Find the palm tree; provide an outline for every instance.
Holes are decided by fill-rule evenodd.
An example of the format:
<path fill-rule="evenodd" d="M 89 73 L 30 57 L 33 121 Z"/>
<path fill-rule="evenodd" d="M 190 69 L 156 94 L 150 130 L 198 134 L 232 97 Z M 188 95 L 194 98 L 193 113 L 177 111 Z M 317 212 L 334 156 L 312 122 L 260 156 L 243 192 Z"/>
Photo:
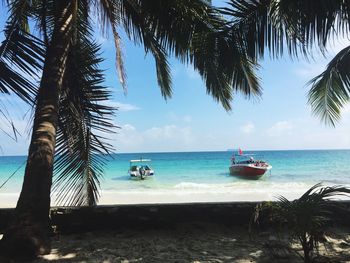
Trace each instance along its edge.
<path fill-rule="evenodd" d="M 303 56 L 307 58 L 312 57 L 312 49 L 319 48 L 322 53 L 326 54 L 328 41 L 340 37 L 348 36 L 350 32 L 350 0 L 231 0 L 228 7 L 221 10 L 222 14 L 231 18 L 226 30 L 240 34 L 245 43 L 250 60 L 256 61 L 263 57 L 267 51 L 273 58 L 278 58 L 286 52 L 293 57 Z M 308 95 L 308 100 L 315 115 L 327 124 L 334 126 L 341 116 L 341 110 L 350 100 L 350 72 L 348 68 L 350 57 L 350 45 L 338 53 L 330 62 L 325 71 L 310 81 L 311 88 Z"/>
<path fill-rule="evenodd" d="M 112 109 L 102 104 L 110 97 L 108 91 L 102 84 L 104 79 L 103 74 L 99 68 L 99 46 L 93 41 L 91 16 L 93 11 L 99 16 L 102 30 L 109 26 L 113 34 L 116 47 L 116 59 L 121 83 L 125 87 L 125 76 L 118 30 L 123 29 L 133 42 L 152 54 L 155 60 L 157 77 L 162 95 L 168 99 L 171 95 L 171 76 L 167 57 L 171 55 L 176 57 L 184 63 L 193 65 L 205 82 L 208 93 L 228 110 L 234 92 L 241 92 L 248 96 L 260 95 L 261 89 L 254 73 L 256 68 L 255 63 L 246 55 L 245 47 L 235 35 L 230 35 L 224 29 L 225 21 L 207 1 L 197 0 L 60 0 L 7 0 L 10 15 L 5 30 L 5 41 L 1 44 L 0 66 L 5 66 L 8 71 L 0 71 L 0 87 L 2 92 L 12 91 L 35 106 L 32 135 L 22 189 L 15 211 L 15 218 L 7 230 L 1 242 L 3 250 L 13 255 L 20 250 L 23 257 L 31 257 L 48 252 L 50 248 L 49 235 L 49 211 L 55 149 L 57 155 L 55 168 L 59 173 L 55 180 L 55 187 L 60 191 L 59 200 L 69 205 L 92 205 L 97 203 L 99 179 L 102 174 L 103 157 L 101 153 L 108 153 L 111 148 L 104 138 L 103 133 L 110 132 L 114 126 L 111 122 Z M 37 73 L 41 74 L 40 85 L 38 89 L 23 76 Z M 29 21 L 35 22 L 40 32 L 40 36 L 29 32 Z M 11 71 L 10 63 L 14 63 L 20 72 Z"/>
<path fill-rule="evenodd" d="M 302 257 L 305 263 L 313 262 L 313 257 L 312 253 L 317 249 L 320 242 L 324 239 L 324 235 L 327 225 L 338 215 L 342 207 L 334 201 L 335 197 L 345 196 L 349 196 L 350 192 L 350 189 L 340 186 L 324 187 L 320 184 L 316 184 L 308 190 L 298 199 L 291 201 L 282 196 L 278 197 L 278 201 L 272 204 L 266 203 L 261 204 L 257 209 L 254 216 L 255 223 L 262 219 L 263 212 L 268 210 L 267 214 L 271 214 L 272 222 L 274 226 L 280 229 L 285 229 L 291 236 L 293 240 L 297 240 L 302 247 L 303 251 Z"/>

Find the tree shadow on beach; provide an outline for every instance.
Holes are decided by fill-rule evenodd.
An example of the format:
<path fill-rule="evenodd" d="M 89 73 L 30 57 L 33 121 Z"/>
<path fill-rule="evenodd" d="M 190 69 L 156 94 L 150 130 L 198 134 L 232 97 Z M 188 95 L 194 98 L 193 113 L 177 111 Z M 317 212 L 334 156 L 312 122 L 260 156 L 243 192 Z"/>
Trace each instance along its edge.
<path fill-rule="evenodd" d="M 268 230 L 257 233 L 250 237 L 246 226 L 236 227 L 206 223 L 180 223 L 178 224 L 153 228 L 145 227 L 129 228 L 123 227 L 109 231 L 99 231 L 60 235 L 53 236 L 51 254 L 42 257 L 32 262 L 35 263 L 65 263 L 82 262 L 86 263 L 99 262 L 107 263 L 122 262 L 230 262 L 255 262 L 259 263 L 276 262 L 284 263 L 293 262 L 304 262 L 296 252 L 299 248 L 288 246 L 288 242 L 284 243 L 278 238 L 274 232 Z M 345 262 L 350 259 L 350 229 L 334 228 L 327 235 L 328 242 L 322 248 L 316 262 Z M 0 262 L 12 263 L 17 261 L 11 261 L 0 257 Z"/>
<path fill-rule="evenodd" d="M 115 262 L 224 262 L 302 262 L 295 255 L 285 258 L 274 258 L 265 245 L 268 240 L 263 236 L 251 240 L 248 235 L 247 229 L 242 227 L 227 227 L 222 225 L 210 224 L 180 224 L 174 227 L 158 229 L 143 229 L 135 230 L 131 229 L 109 232 L 100 231 L 80 234 L 66 235 L 57 237 L 53 242 L 53 249 L 51 254 L 35 261 L 35 263 L 54 262 L 60 263 L 67 262 L 105 262 L 103 263 Z"/>
<path fill-rule="evenodd" d="M 107 263 L 122 262 L 230 262 L 254 262 L 258 263 L 277 262 L 283 263 L 294 262 L 304 262 L 295 252 L 299 249 L 289 247 L 280 240 L 273 231 L 268 230 L 257 233 L 253 236 L 249 236 L 247 226 L 237 227 L 206 223 L 180 223 L 178 224 L 154 228 L 146 227 L 129 228 L 123 227 L 109 231 L 97 231 L 53 236 L 51 254 L 42 257 L 32 262 L 35 263 L 65 263 L 82 262 L 86 263 L 99 262 Z M 315 262 L 345 262 L 350 259 L 350 228 L 338 228 L 331 229 L 327 236 L 328 242 L 321 248 L 320 255 Z M 14 263 L 19 261 L 11 261 L 0 257 L 0 262 Z"/>

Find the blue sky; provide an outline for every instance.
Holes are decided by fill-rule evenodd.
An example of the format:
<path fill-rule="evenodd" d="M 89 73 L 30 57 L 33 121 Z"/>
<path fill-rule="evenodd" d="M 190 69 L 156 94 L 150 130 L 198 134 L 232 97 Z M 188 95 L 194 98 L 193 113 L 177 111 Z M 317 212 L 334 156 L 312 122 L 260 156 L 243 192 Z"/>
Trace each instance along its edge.
<path fill-rule="evenodd" d="M 112 38 L 106 38 L 97 34 L 96 39 L 102 46 L 104 61 L 102 66 L 106 71 L 106 83 L 113 92 L 113 99 L 109 104 L 119 106 L 119 110 L 114 121 L 120 127 L 115 134 L 108 135 L 117 152 L 145 152 L 225 150 L 229 148 L 238 148 L 254 150 L 285 149 L 336 149 L 350 148 L 350 107 L 345 108 L 342 119 L 335 128 L 327 127 L 314 117 L 307 103 L 307 81 L 321 72 L 332 56 L 349 42 L 347 41 L 337 42 L 330 50 L 330 56 L 326 59 L 316 53 L 315 60 L 309 63 L 305 61 L 292 61 L 287 57 L 273 61 L 267 58 L 261 63 L 259 74 L 264 92 L 262 98 L 257 100 L 247 100 L 238 93 L 234 98 L 232 112 L 227 112 L 208 95 L 200 77 L 190 65 L 183 65 L 175 59 L 171 59 L 173 82 L 173 97 L 167 101 L 162 98 L 157 83 L 154 62 L 150 55 L 146 55 L 141 47 L 136 47 L 124 38 L 123 40 L 124 58 L 126 65 L 128 89 L 125 96 L 119 83 L 115 67 L 115 52 Z M 6 104 L 8 110 L 22 135 L 16 142 L 0 132 L 1 155 L 21 155 L 27 153 L 29 139 L 30 123 L 28 126 L 28 107 L 15 98 L 1 96 L 0 101 Z M 5 15 L 2 7 L 0 15 L 0 28 L 3 28 Z M 222 5 L 224 1 L 213 1 L 213 5 Z M 0 121 L 0 127 L 6 130 L 4 123 Z"/>

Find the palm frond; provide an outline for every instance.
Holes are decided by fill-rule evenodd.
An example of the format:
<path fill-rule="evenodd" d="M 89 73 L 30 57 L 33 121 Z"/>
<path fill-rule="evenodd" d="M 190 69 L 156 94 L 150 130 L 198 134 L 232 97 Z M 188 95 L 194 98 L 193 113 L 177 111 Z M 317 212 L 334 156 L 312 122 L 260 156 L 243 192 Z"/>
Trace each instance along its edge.
<path fill-rule="evenodd" d="M 244 0 L 230 0 L 229 6 L 220 10 L 221 14 L 232 20 L 225 25 L 226 29 L 243 41 L 243 48 L 253 61 L 263 57 L 267 52 L 273 57 L 281 57 L 287 48 L 287 53 L 293 57 L 298 57 L 300 53 L 307 58 L 312 57 L 312 52 L 316 47 L 325 55 L 329 40 L 342 36 L 348 37 L 350 30 L 350 6 L 348 1 L 340 0 Z M 349 63 L 349 48 L 345 48 L 330 62 L 326 70 L 321 74 L 310 81 L 311 89 L 309 93 L 309 102 L 315 115 L 327 124 L 334 126 L 341 116 L 340 110 L 349 100 L 349 75 L 346 67 Z"/>
<path fill-rule="evenodd" d="M 342 186 L 329 186 L 325 187 L 320 184 L 316 184 L 305 192 L 300 198 L 292 201 L 290 201 L 283 197 L 279 197 L 278 208 L 283 213 L 283 217 L 287 219 L 288 224 L 291 230 L 296 234 L 303 232 L 310 232 L 317 231 L 327 223 L 335 213 L 337 208 L 339 209 L 340 205 L 333 202 L 336 198 L 343 196 L 350 196 L 350 189 Z"/>
<path fill-rule="evenodd" d="M 327 124 L 334 126 L 341 116 L 341 109 L 350 101 L 350 74 L 349 70 L 350 60 L 350 46 L 340 51 L 328 64 L 326 70 L 309 82 L 311 88 L 308 94 L 309 99 L 308 101 L 312 108 L 314 114 Z"/>
<path fill-rule="evenodd" d="M 223 32 L 225 21 L 207 2 L 199 0 L 192 1 L 188 0 L 145 1 L 131 0 L 124 0 L 121 5 L 122 19 L 121 23 L 130 39 L 136 43 L 144 46 L 146 51 L 150 50 L 156 59 L 156 65 L 164 65 L 157 70 L 158 76 L 158 82 L 162 90 L 162 94 L 166 98 L 171 95 L 171 79 L 167 67 L 166 59 L 157 62 L 158 51 L 154 53 L 154 47 L 162 51 L 165 59 L 166 54 L 173 55 L 186 64 L 192 64 L 195 70 L 199 73 L 206 84 L 208 94 L 210 94 L 228 110 L 232 109 L 230 105 L 234 92 L 241 92 L 247 95 L 259 95 L 261 91 L 258 79 L 255 74 L 256 64 L 244 54 L 239 38 L 229 39 L 227 34 Z M 236 42 L 230 46 L 230 41 Z"/>
<path fill-rule="evenodd" d="M 33 16 L 36 22 L 36 25 L 38 29 L 41 34 L 46 47 L 48 47 L 49 43 L 50 43 L 53 31 L 55 18 L 55 11 L 54 13 L 55 7 L 55 1 L 53 0 L 36 0 L 35 2 L 34 0 L 33 11 Z"/>
<path fill-rule="evenodd" d="M 45 50 L 42 46 L 42 41 L 29 32 L 28 20 L 31 15 L 32 7 L 28 1 L 20 0 L 18 1 L 8 1 L 7 6 L 9 10 L 9 16 L 4 28 L 4 33 L 5 39 L 1 42 L 0 49 L 0 93 L 7 95 L 15 94 L 24 101 L 32 105 L 34 101 L 37 89 L 37 84 L 35 79 L 40 75 L 42 69 Z M 13 132 L 16 138 L 17 132 L 11 119 L 10 113 L 6 109 L 6 105 L 0 104 L 1 117 L 8 126 Z"/>
<path fill-rule="evenodd" d="M 100 24 L 104 33 L 109 26 L 110 26 L 112 30 L 116 52 L 116 65 L 120 83 L 121 83 L 125 93 L 126 91 L 126 71 L 125 71 L 123 55 L 121 45 L 121 40 L 116 27 L 120 24 L 121 17 L 120 19 L 120 1 L 110 0 L 100 0 L 99 2 L 100 4 L 97 12 L 100 16 Z"/>
<path fill-rule="evenodd" d="M 8 9 L 10 15 L 8 19 L 8 25 L 9 23 L 12 27 L 13 25 L 12 30 L 10 30 L 9 35 L 11 35 L 11 31 L 15 29 L 17 27 L 28 33 L 29 33 L 30 29 L 29 28 L 29 18 L 32 14 L 32 1 L 22 0 L 17 0 L 15 1 L 8 1 L 7 4 Z"/>
<path fill-rule="evenodd" d="M 231 31 L 233 35 L 238 35 L 235 37 L 240 38 L 244 41 L 245 49 L 250 58 L 254 60 L 263 57 L 268 51 L 271 57 L 280 57 L 284 52 L 285 47 L 291 56 L 297 56 L 300 51 L 298 47 L 298 37 L 292 25 L 286 28 L 286 22 L 284 16 L 279 12 L 279 1 L 269 0 L 254 0 L 250 1 L 242 0 L 237 1 L 229 1 L 229 7 L 227 7 L 220 9 L 221 14 L 231 18 L 231 20 L 226 26 L 227 30 Z"/>
<path fill-rule="evenodd" d="M 172 84 L 169 64 L 167 60 L 167 53 L 153 35 L 150 35 L 148 31 L 144 31 L 143 36 L 144 46 L 146 53 L 150 51 L 152 54 L 155 60 L 156 69 L 158 84 L 161 89 L 162 96 L 166 99 L 171 97 L 172 93 L 172 89 L 171 86 Z"/>
<path fill-rule="evenodd" d="M 111 122 L 111 118 L 113 114 L 113 108 L 103 105 L 103 102 L 109 99 L 109 92 L 102 84 L 104 77 L 102 71 L 97 67 L 102 60 L 99 56 L 100 50 L 99 46 L 95 43 L 91 41 L 91 29 L 84 14 L 80 14 L 77 22 L 81 25 L 77 27 L 77 38 L 69 53 L 67 63 L 68 67 L 67 72 L 64 77 L 64 82 L 60 104 L 58 137 L 56 144 L 55 176 L 53 184 L 53 191 L 56 196 L 56 203 L 62 205 L 74 206 L 89 205 L 95 205 L 98 201 L 100 186 L 100 181 L 103 175 L 103 167 L 106 156 L 113 148 L 102 135 L 105 133 L 111 133 L 114 126 Z M 80 26 L 83 27 L 80 31 Z"/>
<path fill-rule="evenodd" d="M 34 95 L 36 88 L 33 84 L 25 78 L 20 75 L 14 70 L 7 65 L 7 64 L 0 60 L 0 70 L 1 74 L 0 79 L 0 92 L 3 93 L 10 94 L 10 92 L 12 92 L 19 96 L 22 99 L 27 102 L 28 102 L 32 103 Z"/>
<path fill-rule="evenodd" d="M 223 105 L 225 109 L 230 110 L 231 106 L 230 103 L 233 97 L 234 92 L 239 92 L 249 97 L 252 96 L 260 96 L 261 92 L 261 88 L 259 84 L 259 80 L 256 76 L 257 65 L 246 56 L 239 45 L 239 40 L 235 41 L 231 41 L 231 35 L 226 35 L 226 32 L 216 32 L 218 33 L 200 34 L 193 39 L 194 54 L 193 57 L 193 65 L 204 78 L 206 81 L 207 92 Z"/>
<path fill-rule="evenodd" d="M 136 44 L 143 44 L 146 53 L 150 52 L 153 56 L 155 60 L 158 84 L 161 90 L 163 97 L 167 99 L 167 98 L 171 97 L 172 92 L 171 87 L 171 80 L 170 69 L 167 58 L 168 55 L 165 48 L 162 44 L 160 39 L 156 36 L 155 31 L 150 21 L 150 15 L 146 11 L 142 9 L 143 2 L 141 1 L 125 0 L 120 7 L 122 15 L 121 16 L 121 21 L 128 36 L 134 40 Z M 147 17 L 141 17 L 143 16 L 148 15 Z"/>
<path fill-rule="evenodd" d="M 3 70 L 0 73 L 0 80 L 3 83 L 1 91 L 6 93 L 10 90 L 27 102 L 32 102 L 35 95 L 35 86 L 32 79 L 38 77 L 41 72 L 43 64 L 43 59 L 45 54 L 45 50 L 42 46 L 42 41 L 33 35 L 29 33 L 28 18 L 31 14 L 31 8 L 28 1 L 22 0 L 20 1 L 10 1 L 8 6 L 10 13 L 4 29 L 5 38 L 2 42 L 0 48 L 0 63 Z"/>
<path fill-rule="evenodd" d="M 304 44 L 309 47 L 319 47 L 323 51 L 325 50 L 328 40 L 332 38 L 336 34 L 349 34 L 349 4 L 347 0 L 317 0 L 319 1 L 311 0 L 298 0 L 294 1 L 288 0 L 283 0 L 281 1 L 276 1 L 277 11 L 280 15 L 278 16 L 284 18 L 286 29 L 294 28 L 295 33 L 299 36 Z"/>
<path fill-rule="evenodd" d="M 285 226 L 287 230 L 293 238 L 298 240 L 301 244 L 303 249 L 305 262 L 310 262 L 310 258 L 313 258 L 311 253 L 315 248 L 317 251 L 319 242 L 323 239 L 323 234 L 328 223 L 332 220 L 341 212 L 343 207 L 340 203 L 335 203 L 336 198 L 343 196 L 350 197 L 350 189 L 343 186 L 329 186 L 325 187 L 320 184 L 316 184 L 305 192 L 300 198 L 289 202 L 284 196 L 279 197 L 276 205 L 272 207 L 275 223 L 281 226 Z"/>
<path fill-rule="evenodd" d="M 312 56 L 312 48 L 318 47 L 324 54 L 329 40 L 337 34 L 348 35 L 350 26 L 349 19 L 350 12 L 347 1 L 339 0 L 278 0 L 231 0 L 228 7 L 221 9 L 221 13 L 227 17 L 231 17 L 231 22 L 227 24 L 228 29 L 240 35 L 245 42 L 249 56 L 256 59 L 263 57 L 267 52 L 265 51 L 266 47 L 268 52 L 272 57 L 279 57 L 286 51 L 293 57 L 297 57 L 301 54 L 306 57 Z"/>

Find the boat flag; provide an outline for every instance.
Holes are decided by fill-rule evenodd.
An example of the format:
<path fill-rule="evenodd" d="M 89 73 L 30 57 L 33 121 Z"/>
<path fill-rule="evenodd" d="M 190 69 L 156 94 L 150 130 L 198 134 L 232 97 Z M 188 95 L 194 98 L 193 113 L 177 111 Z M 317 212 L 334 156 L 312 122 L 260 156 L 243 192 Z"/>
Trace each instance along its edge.
<path fill-rule="evenodd" d="M 240 147 L 238 150 L 239 155 L 242 155 L 243 153 L 242 149 Z"/>

